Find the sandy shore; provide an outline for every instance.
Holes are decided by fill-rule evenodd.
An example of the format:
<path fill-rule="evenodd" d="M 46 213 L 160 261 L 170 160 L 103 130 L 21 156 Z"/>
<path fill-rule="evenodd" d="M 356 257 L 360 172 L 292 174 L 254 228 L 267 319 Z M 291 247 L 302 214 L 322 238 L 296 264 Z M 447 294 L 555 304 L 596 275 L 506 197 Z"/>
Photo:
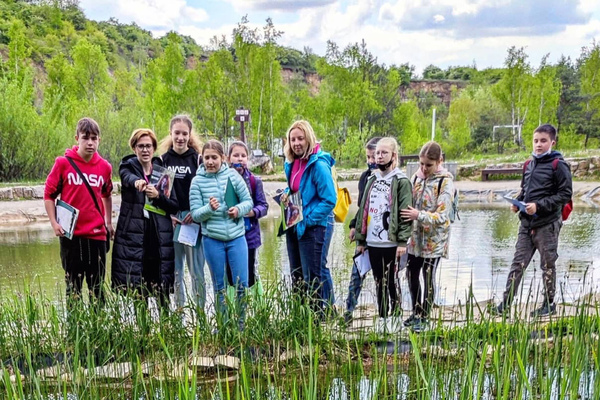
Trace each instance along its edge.
<path fill-rule="evenodd" d="M 39 199 L 33 200 L 0 201 L 0 225 L 11 225 L 47 221 L 47 216 L 44 207 L 43 200 Z M 498 198 L 500 194 L 519 191 L 520 180 L 516 180 L 504 181 L 459 181 L 455 182 L 456 186 L 462 194 L 474 200 L 485 202 L 493 201 Z M 581 197 L 595 189 L 600 187 L 600 182 L 585 181 L 581 182 L 577 181 L 573 183 L 574 191 L 576 197 Z M 278 182 L 268 181 L 264 183 L 264 188 L 269 199 L 274 195 L 277 189 L 286 187 L 284 182 Z M 342 181 L 339 186 L 348 188 L 355 203 L 358 195 L 358 181 Z M 114 211 L 119 212 L 121 199 L 119 195 L 113 196 Z M 272 212 L 275 207 L 271 207 Z"/>

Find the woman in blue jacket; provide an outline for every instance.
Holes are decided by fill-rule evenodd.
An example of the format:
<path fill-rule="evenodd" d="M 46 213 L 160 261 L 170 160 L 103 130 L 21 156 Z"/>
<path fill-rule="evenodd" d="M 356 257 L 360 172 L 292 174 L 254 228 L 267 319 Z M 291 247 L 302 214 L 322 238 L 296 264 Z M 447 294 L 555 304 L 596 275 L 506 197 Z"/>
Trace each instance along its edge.
<path fill-rule="evenodd" d="M 321 151 L 312 127 L 307 121 L 300 120 L 293 123 L 287 131 L 287 139 L 284 149 L 286 158 L 285 169 L 290 195 L 299 192 L 302 200 L 302 209 L 303 219 L 286 231 L 286 239 L 291 275 L 295 290 L 299 291 L 303 296 L 307 291 L 318 308 L 322 306 L 321 288 L 325 279 L 321 265 L 326 229 L 329 217 L 335 207 L 337 196 L 331 170 L 335 162 L 329 153 Z"/>
<path fill-rule="evenodd" d="M 201 223 L 202 227 L 204 253 L 211 273 L 215 292 L 215 310 L 218 316 L 222 316 L 225 310 L 226 280 L 226 265 L 230 266 L 237 292 L 238 303 L 241 305 L 239 321 L 240 329 L 244 327 L 244 310 L 243 297 L 245 290 L 248 286 L 248 251 L 245 235 L 245 228 L 243 216 L 249 213 L 253 206 L 252 200 L 245 181 L 237 171 L 228 167 L 225 161 L 225 153 L 222 143 L 216 140 L 209 140 L 203 147 L 202 152 L 203 164 L 199 167 L 190 187 L 190 208 L 193 220 Z"/>

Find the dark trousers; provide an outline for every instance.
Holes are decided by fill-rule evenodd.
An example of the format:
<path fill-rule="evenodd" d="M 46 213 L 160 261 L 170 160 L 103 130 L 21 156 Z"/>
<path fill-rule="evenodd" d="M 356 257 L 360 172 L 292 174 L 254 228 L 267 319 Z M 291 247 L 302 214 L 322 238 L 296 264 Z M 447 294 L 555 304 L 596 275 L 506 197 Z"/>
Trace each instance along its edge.
<path fill-rule="evenodd" d="M 398 297 L 398 293 L 394 277 L 396 266 L 396 246 L 384 248 L 374 247 L 368 248 L 369 259 L 376 285 L 379 317 L 387 317 L 390 307 L 393 314 L 397 311 L 399 306 Z"/>
<path fill-rule="evenodd" d="M 435 295 L 434 280 L 434 275 L 438 264 L 441 258 L 427 258 L 419 257 L 409 254 L 407 262 L 407 278 L 411 297 L 413 313 L 422 317 L 427 318 L 429 315 L 434 302 Z M 421 272 L 423 276 L 424 290 L 422 290 L 420 280 Z"/>
<path fill-rule="evenodd" d="M 325 232 L 326 228 L 323 226 L 314 226 L 306 228 L 302 238 L 298 238 L 295 228 L 289 229 L 286 233 L 286 242 L 287 246 L 291 277 L 294 290 L 303 297 L 308 293 L 312 300 L 313 308 L 318 308 L 322 306 L 321 291 L 322 281 L 321 276 L 322 256 L 324 245 Z"/>
<path fill-rule="evenodd" d="M 528 266 L 536 250 L 540 253 L 540 268 L 542 271 L 542 276 L 544 288 L 544 301 L 550 303 L 554 303 L 556 280 L 556 261 L 558 257 L 557 251 L 559 234 L 562 226 L 562 221 L 558 220 L 557 221 L 534 229 L 529 229 L 525 228 L 521 225 L 519 229 L 514 258 L 510 269 L 504 294 L 504 304 L 510 306 L 518 289 L 524 272 Z"/>
<path fill-rule="evenodd" d="M 256 248 L 252 249 L 248 248 L 248 287 L 252 287 L 256 282 L 256 256 L 257 250 Z M 227 264 L 226 271 L 227 278 L 229 286 L 234 286 L 234 282 L 230 266 Z"/>
<path fill-rule="evenodd" d="M 100 305 L 104 302 L 104 291 L 103 285 L 105 277 L 106 249 L 106 244 L 105 240 L 95 240 L 74 236 L 72 240 L 64 237 L 60 237 L 60 253 L 62 266 L 65 272 L 66 292 L 67 300 L 76 299 L 80 299 L 84 279 L 86 281 L 90 295 L 90 299 L 96 299 Z"/>

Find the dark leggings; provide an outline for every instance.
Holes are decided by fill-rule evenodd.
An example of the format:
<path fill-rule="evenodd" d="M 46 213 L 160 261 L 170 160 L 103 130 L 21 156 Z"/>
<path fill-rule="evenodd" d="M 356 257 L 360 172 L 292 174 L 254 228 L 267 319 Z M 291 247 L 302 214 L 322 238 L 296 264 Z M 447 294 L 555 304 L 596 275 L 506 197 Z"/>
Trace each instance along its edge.
<path fill-rule="evenodd" d="M 398 312 L 398 292 L 396 286 L 394 277 L 396 268 L 395 260 L 396 252 L 396 247 L 381 248 L 375 247 L 368 247 L 369 259 L 375 280 L 376 284 L 378 307 L 379 317 L 387 317 L 390 307 L 392 313 Z"/>
<path fill-rule="evenodd" d="M 440 258 L 427 258 L 419 257 L 409 254 L 407 264 L 407 278 L 411 296 L 413 311 L 414 315 L 419 315 L 423 317 L 428 317 L 434 302 L 434 275 Z M 424 293 L 422 291 L 420 281 L 421 270 L 423 274 L 423 280 L 425 284 Z"/>

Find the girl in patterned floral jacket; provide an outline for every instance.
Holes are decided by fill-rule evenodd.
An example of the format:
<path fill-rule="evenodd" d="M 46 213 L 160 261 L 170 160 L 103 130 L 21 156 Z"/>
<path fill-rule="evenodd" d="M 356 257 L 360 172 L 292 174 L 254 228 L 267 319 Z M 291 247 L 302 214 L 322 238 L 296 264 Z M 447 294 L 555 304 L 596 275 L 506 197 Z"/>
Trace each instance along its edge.
<path fill-rule="evenodd" d="M 413 312 L 411 316 L 404 322 L 405 326 L 410 326 L 417 331 L 423 329 L 431 310 L 434 299 L 434 290 L 433 279 L 436 269 L 441 257 L 447 258 L 450 228 L 450 220 L 449 216 L 453 201 L 454 191 L 453 176 L 442 165 L 443 159 L 441 146 L 437 143 L 432 141 L 425 144 L 421 150 L 419 156 L 420 167 L 411 179 L 413 186 L 413 207 L 400 211 L 403 219 L 413 221 L 412 233 L 408 243 L 407 277 L 411 294 Z M 425 287 L 421 289 L 420 278 L 422 272 Z"/>

